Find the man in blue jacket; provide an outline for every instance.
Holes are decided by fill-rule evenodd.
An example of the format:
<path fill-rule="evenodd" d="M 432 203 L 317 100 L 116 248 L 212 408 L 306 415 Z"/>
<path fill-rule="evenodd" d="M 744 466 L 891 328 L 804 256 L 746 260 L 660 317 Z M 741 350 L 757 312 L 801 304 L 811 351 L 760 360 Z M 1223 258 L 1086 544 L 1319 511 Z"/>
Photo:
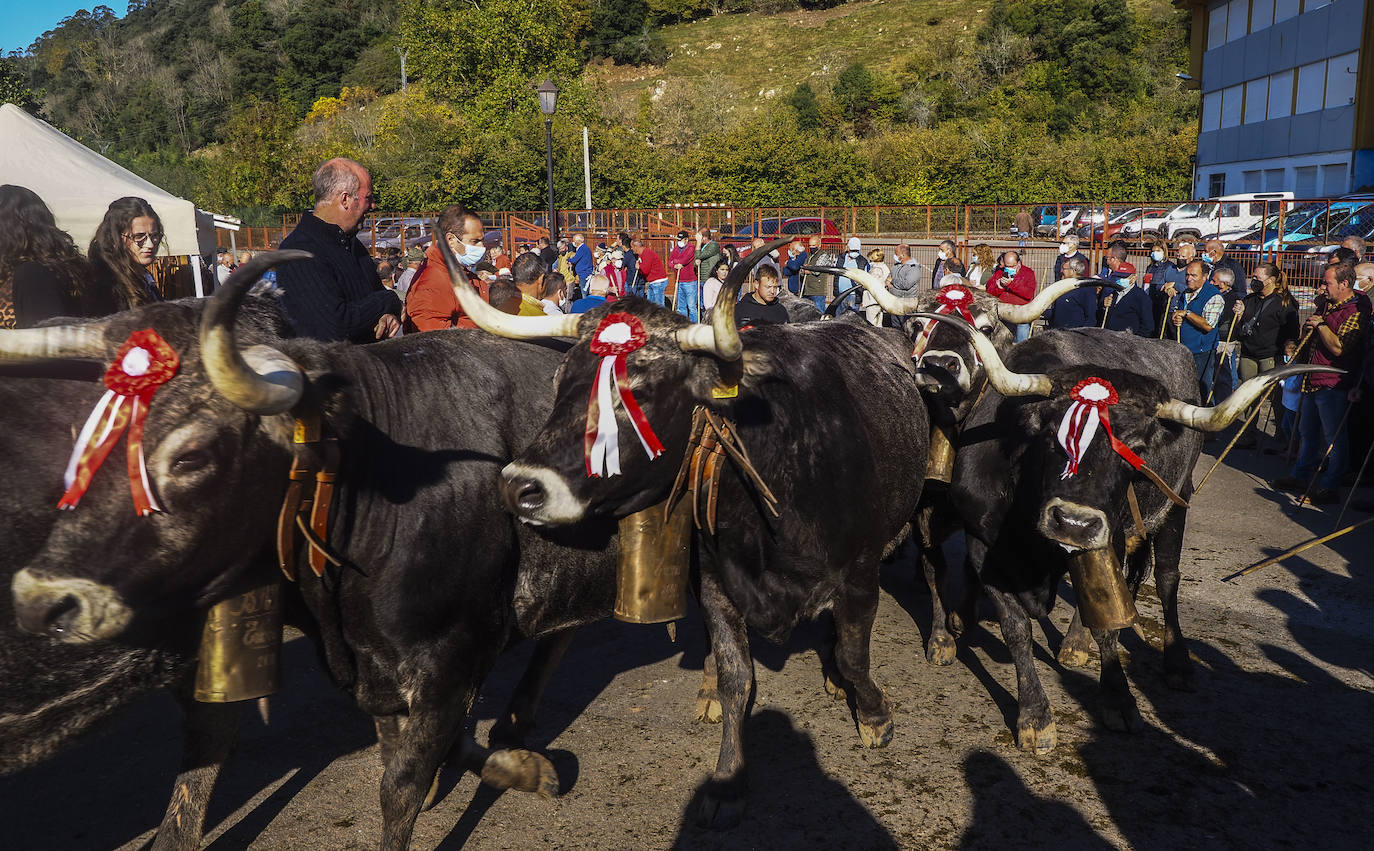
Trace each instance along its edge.
<path fill-rule="evenodd" d="M 1060 329 L 1096 326 L 1097 306 L 1097 299 L 1092 288 L 1086 286 L 1072 290 L 1055 301 L 1051 307 L 1048 318 L 1049 328 Z M 1081 255 L 1066 258 L 1060 267 L 1061 280 L 1081 278 L 1086 269 L 1086 260 Z"/>
<path fill-rule="evenodd" d="M 1186 289 L 1172 300 L 1170 318 L 1177 340 L 1188 349 L 1194 358 L 1201 390 L 1199 399 L 1206 399 L 1211 391 L 1215 369 L 1215 352 L 1217 340 L 1217 324 L 1224 308 L 1224 300 L 1219 290 L 1207 281 L 1207 271 L 1202 261 L 1194 260 L 1185 267 Z"/>
<path fill-rule="evenodd" d="M 577 276 L 582 289 L 585 293 L 587 279 L 594 273 L 594 258 L 591 250 L 585 243 L 585 237 L 581 232 L 573 235 L 574 252 L 570 260 L 574 272 Z"/>

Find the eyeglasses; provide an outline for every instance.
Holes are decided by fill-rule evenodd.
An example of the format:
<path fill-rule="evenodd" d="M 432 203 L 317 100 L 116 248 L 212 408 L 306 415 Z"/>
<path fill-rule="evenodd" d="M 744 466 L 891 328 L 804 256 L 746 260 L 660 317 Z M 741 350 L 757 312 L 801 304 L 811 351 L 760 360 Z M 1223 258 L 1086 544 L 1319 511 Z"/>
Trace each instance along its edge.
<path fill-rule="evenodd" d="M 126 233 L 122 235 L 124 239 L 128 240 L 134 244 L 140 246 L 145 244 L 149 244 L 155 247 L 162 241 L 164 235 L 153 233 Z"/>

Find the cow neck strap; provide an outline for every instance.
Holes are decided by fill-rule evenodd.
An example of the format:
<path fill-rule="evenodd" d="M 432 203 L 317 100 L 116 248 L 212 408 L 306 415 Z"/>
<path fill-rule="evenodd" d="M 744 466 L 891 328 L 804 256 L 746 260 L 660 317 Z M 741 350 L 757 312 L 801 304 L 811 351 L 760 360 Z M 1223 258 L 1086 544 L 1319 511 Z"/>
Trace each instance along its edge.
<path fill-rule="evenodd" d="M 316 578 L 322 577 L 326 561 L 340 568 L 345 561 L 328 546 L 330 514 L 341 454 L 337 437 L 323 437 L 319 411 L 309 410 L 297 417 L 293 433 L 293 443 L 297 448 L 293 455 L 286 495 L 278 518 L 277 531 L 277 546 L 279 567 L 288 580 L 295 582 L 295 537 L 298 532 L 305 538 L 309 551 L 309 564 Z"/>
<path fill-rule="evenodd" d="M 723 458 L 727 454 L 747 481 L 752 484 L 762 503 L 775 517 L 779 516 L 776 498 L 763 480 L 748 455 L 734 423 L 702 406 L 695 408 L 687 449 L 673 487 L 664 506 L 665 520 L 671 513 L 679 498 L 686 493 L 691 493 L 694 523 L 697 529 L 707 529 L 713 536 L 716 531 L 716 511 L 719 489 L 719 476 L 723 466 Z"/>

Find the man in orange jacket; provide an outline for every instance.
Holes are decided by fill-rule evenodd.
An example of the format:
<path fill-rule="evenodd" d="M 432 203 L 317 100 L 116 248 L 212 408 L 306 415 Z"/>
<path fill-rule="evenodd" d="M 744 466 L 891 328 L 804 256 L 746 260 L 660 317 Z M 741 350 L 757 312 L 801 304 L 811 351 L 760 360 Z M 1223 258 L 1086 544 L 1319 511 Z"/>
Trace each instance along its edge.
<path fill-rule="evenodd" d="M 427 248 L 421 267 L 414 277 L 406 296 L 404 330 L 409 333 L 455 327 L 478 327 L 462 311 L 453 292 L 451 281 L 439 247 L 438 238 L 443 238 L 463 271 L 485 301 L 488 297 L 488 284 L 473 274 L 472 270 L 486 255 L 482 221 L 462 205 L 456 204 L 445 209 L 439 216 L 436 237 Z"/>

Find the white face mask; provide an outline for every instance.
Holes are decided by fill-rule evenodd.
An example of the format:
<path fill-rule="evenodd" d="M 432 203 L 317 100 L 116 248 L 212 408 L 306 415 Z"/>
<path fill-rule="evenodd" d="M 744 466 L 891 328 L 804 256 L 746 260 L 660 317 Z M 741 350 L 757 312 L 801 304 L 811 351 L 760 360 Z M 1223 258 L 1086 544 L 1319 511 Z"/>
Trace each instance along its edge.
<path fill-rule="evenodd" d="M 777 250 L 773 250 L 769 256 L 775 260 L 779 259 L 779 254 Z"/>
<path fill-rule="evenodd" d="M 1072 253 L 1072 247 L 1066 243 L 1062 243 L 1059 247 L 1059 253 L 1063 255 L 1067 255 Z"/>
<path fill-rule="evenodd" d="M 466 268 L 470 269 L 474 267 L 483 259 L 486 254 L 486 249 L 484 245 L 480 243 L 473 245 L 461 243 L 462 253 L 456 257 L 457 261 Z"/>
<path fill-rule="evenodd" d="M 1153 261 L 1158 263 L 1163 261 L 1165 257 L 1164 252 L 1157 249 L 1151 252 L 1151 257 Z"/>
<path fill-rule="evenodd" d="M 677 243 L 678 247 L 682 248 L 686 246 L 687 242 L 685 239 L 680 239 Z"/>
<path fill-rule="evenodd" d="M 612 264 L 617 268 L 622 268 L 625 262 L 621 259 L 615 259 Z"/>
<path fill-rule="evenodd" d="M 939 260 L 948 260 L 949 258 L 948 252 L 944 250 L 940 250 L 938 253 Z"/>
<path fill-rule="evenodd" d="M 851 257 L 856 258 L 859 256 L 860 252 L 856 250 L 852 250 L 847 253 Z"/>

